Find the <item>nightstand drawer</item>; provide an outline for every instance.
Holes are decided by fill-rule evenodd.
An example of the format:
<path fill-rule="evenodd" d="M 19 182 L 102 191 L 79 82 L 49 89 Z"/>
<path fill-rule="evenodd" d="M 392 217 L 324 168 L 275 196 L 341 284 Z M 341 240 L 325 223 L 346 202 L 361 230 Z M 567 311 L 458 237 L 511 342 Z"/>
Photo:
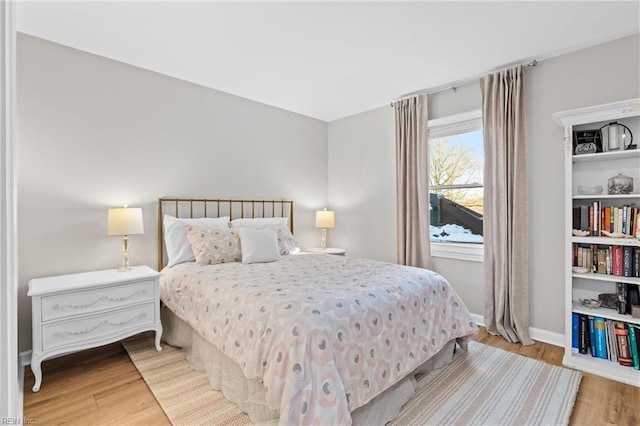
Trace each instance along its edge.
<path fill-rule="evenodd" d="M 46 322 L 50 320 L 68 317 L 79 314 L 94 312 L 109 309 L 123 307 L 146 301 L 153 301 L 155 296 L 155 280 L 146 280 L 118 286 L 114 286 L 42 297 L 42 321 Z"/>
<path fill-rule="evenodd" d="M 85 342 L 95 342 L 125 333 L 131 329 L 152 325 L 156 322 L 155 313 L 155 304 L 151 303 L 130 307 L 101 314 L 86 316 L 80 319 L 69 319 L 42 326 L 42 350 L 46 351 L 61 346 L 67 346 Z"/>

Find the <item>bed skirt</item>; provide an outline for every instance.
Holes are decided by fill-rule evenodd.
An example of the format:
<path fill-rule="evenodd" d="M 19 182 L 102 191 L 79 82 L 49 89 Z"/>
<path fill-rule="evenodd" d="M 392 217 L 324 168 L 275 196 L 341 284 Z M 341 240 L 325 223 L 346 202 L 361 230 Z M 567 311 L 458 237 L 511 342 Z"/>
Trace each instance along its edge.
<path fill-rule="evenodd" d="M 205 339 L 191 327 L 179 318 L 165 305 L 160 312 L 163 326 L 163 341 L 172 346 L 182 348 L 189 364 L 194 370 L 205 372 L 213 389 L 221 391 L 226 399 L 235 403 L 243 412 L 247 413 L 253 423 L 261 425 L 277 425 L 279 417 L 279 412 L 266 406 L 265 397 L 265 387 L 256 379 L 247 379 L 238 365 Z M 414 396 L 419 386 L 415 377 L 442 367 L 452 362 L 460 351 L 456 351 L 456 339 L 450 341 L 435 355 L 417 368 L 408 376 L 363 406 L 356 409 L 351 413 L 353 425 L 384 425 L 398 415 L 403 405 Z"/>

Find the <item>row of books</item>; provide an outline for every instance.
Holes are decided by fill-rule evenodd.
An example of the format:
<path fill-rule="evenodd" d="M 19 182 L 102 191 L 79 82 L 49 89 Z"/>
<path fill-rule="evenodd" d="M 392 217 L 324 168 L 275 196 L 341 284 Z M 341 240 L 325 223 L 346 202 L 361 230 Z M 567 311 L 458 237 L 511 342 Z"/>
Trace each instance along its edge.
<path fill-rule="evenodd" d="M 640 247 L 613 245 L 609 246 L 590 244 L 573 244 L 573 266 L 587 267 L 588 272 L 611 275 L 629 277 L 640 277 Z"/>
<path fill-rule="evenodd" d="M 616 206 L 609 206 L 603 207 L 600 201 L 595 201 L 587 205 L 581 205 L 573 208 L 573 229 L 588 231 L 590 236 L 607 236 L 600 231 L 606 231 L 612 233 L 617 233 L 636 238 L 640 238 L 640 207 L 630 205 Z"/>
<path fill-rule="evenodd" d="M 584 354 L 590 353 L 592 357 L 596 357 L 618 363 L 623 366 L 633 367 L 640 371 L 640 325 L 622 322 L 595 316 L 589 316 L 582 314 L 572 313 L 572 351 Z"/>

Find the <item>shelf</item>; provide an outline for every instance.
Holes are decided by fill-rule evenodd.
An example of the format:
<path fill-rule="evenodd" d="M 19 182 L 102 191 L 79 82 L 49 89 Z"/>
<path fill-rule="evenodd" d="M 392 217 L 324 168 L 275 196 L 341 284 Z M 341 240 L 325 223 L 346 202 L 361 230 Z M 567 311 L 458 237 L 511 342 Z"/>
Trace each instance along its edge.
<path fill-rule="evenodd" d="M 633 284 L 640 285 L 640 278 L 636 277 L 627 277 L 607 274 L 587 273 L 577 273 L 573 272 L 572 275 L 575 278 L 612 282 L 617 282 Z"/>
<path fill-rule="evenodd" d="M 617 310 L 606 308 L 590 308 L 582 306 L 578 301 L 572 301 L 572 312 L 597 317 L 595 316 L 613 320 L 618 321 L 635 324 L 640 324 L 640 318 L 635 318 L 630 315 L 626 314 L 619 314 Z"/>
<path fill-rule="evenodd" d="M 575 200 L 604 200 L 627 199 L 640 198 L 640 193 L 633 193 L 629 194 L 619 194 L 609 195 L 605 194 L 589 195 L 578 194 L 571 197 Z"/>
<path fill-rule="evenodd" d="M 623 150 L 603 152 L 599 153 L 576 155 L 572 155 L 572 163 L 588 162 L 599 161 L 616 160 L 625 159 L 640 158 L 640 149 L 633 149 L 631 150 Z"/>
<path fill-rule="evenodd" d="M 589 354 L 583 354 L 565 351 L 563 359 L 563 365 L 593 374 L 606 377 L 617 381 L 638 387 L 640 387 L 640 371 L 632 367 L 623 366 L 618 363 L 595 357 L 593 357 Z"/>
<path fill-rule="evenodd" d="M 640 240 L 633 238 L 622 238 L 600 237 L 592 236 L 594 237 L 580 237 L 572 236 L 572 243 L 583 244 L 610 245 L 631 246 L 640 247 Z"/>

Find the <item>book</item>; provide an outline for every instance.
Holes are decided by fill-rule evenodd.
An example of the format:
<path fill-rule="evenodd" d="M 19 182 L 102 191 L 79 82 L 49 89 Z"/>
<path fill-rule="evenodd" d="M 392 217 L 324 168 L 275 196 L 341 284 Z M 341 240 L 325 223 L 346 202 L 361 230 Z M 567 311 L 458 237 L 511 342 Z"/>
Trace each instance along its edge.
<path fill-rule="evenodd" d="M 600 274 L 607 274 L 606 255 L 606 249 L 602 248 L 598 248 L 596 252 L 597 264 L 596 268 L 596 272 Z"/>
<path fill-rule="evenodd" d="M 627 314 L 627 283 L 616 283 L 618 303 L 618 314 Z"/>
<path fill-rule="evenodd" d="M 579 332 L 579 314 L 577 313 L 572 313 L 572 351 L 574 352 L 578 352 Z"/>
<path fill-rule="evenodd" d="M 617 207 L 613 206 L 611 207 L 610 208 L 610 217 L 609 228 L 609 232 L 614 232 L 615 228 L 615 224 L 616 210 Z"/>
<path fill-rule="evenodd" d="M 631 315 L 632 311 L 632 305 L 640 305 L 640 290 L 638 285 L 630 284 L 626 284 L 627 293 L 626 294 L 626 313 Z"/>
<path fill-rule="evenodd" d="M 605 337 L 605 347 L 607 357 L 603 359 L 607 359 L 610 361 L 612 360 L 611 345 L 611 340 L 612 342 L 610 330 L 611 332 L 610 324 L 607 323 L 611 321 L 605 319 L 605 320 L 605 329 L 604 333 Z"/>
<path fill-rule="evenodd" d="M 597 357 L 596 346 L 595 337 L 594 316 L 590 316 L 588 317 L 589 329 L 589 330 L 590 352 L 592 357 Z"/>
<path fill-rule="evenodd" d="M 639 357 L 640 359 L 640 325 L 636 324 L 628 324 L 633 327 L 635 331 L 636 341 L 636 346 Z"/>
<path fill-rule="evenodd" d="M 623 250 L 622 246 L 616 245 L 611 247 L 612 255 L 612 274 L 618 276 L 622 276 L 623 272 Z"/>
<path fill-rule="evenodd" d="M 582 247 L 578 246 L 577 245 L 576 254 L 576 258 L 577 256 L 576 262 L 576 266 L 583 266 L 583 255 L 584 251 Z"/>
<path fill-rule="evenodd" d="M 640 277 L 640 247 L 636 247 L 635 246 L 634 251 L 633 270 L 634 272 L 633 276 L 636 277 Z"/>
<path fill-rule="evenodd" d="M 614 322 L 610 319 L 606 319 L 605 324 L 606 322 L 606 328 L 607 350 L 607 357 L 610 361 L 614 362 L 618 362 L 618 355 L 617 346 L 615 337 L 614 326 Z"/>
<path fill-rule="evenodd" d="M 596 342 L 596 353 L 598 357 L 604 359 L 608 359 L 607 351 L 606 346 L 606 323 L 603 317 L 594 317 L 594 323 Z M 577 326 L 576 329 L 576 352 L 578 348 L 577 345 Z M 578 318 L 576 318 L 576 326 L 578 322 Z"/>
<path fill-rule="evenodd" d="M 589 350 L 590 345 L 589 336 L 589 330 L 588 317 L 580 313 L 579 318 L 578 337 L 579 335 L 578 345 L 579 353 L 583 354 L 587 354 Z"/>
<path fill-rule="evenodd" d="M 572 212 L 573 213 L 572 220 L 572 227 L 577 230 L 581 229 L 580 216 L 580 207 L 573 207 Z"/>
<path fill-rule="evenodd" d="M 633 365 L 636 370 L 640 370 L 640 356 L 638 348 L 638 339 L 640 336 L 636 336 L 636 332 L 635 328 L 633 324 L 627 324 L 628 328 L 629 341 L 630 349 L 632 357 Z"/>
<path fill-rule="evenodd" d="M 584 205 L 580 205 L 580 218 L 581 216 L 580 223 L 580 230 L 584 231 L 588 230 L 588 220 L 589 222 L 588 215 L 588 206 Z"/>
<path fill-rule="evenodd" d="M 623 272 L 623 276 L 628 277 L 633 277 L 633 246 L 624 246 L 623 249 L 623 268 L 622 266 Z"/>
<path fill-rule="evenodd" d="M 620 365 L 627 366 L 633 366 L 633 361 L 632 361 L 629 343 L 629 333 L 627 328 L 623 322 L 615 321 L 615 333 L 618 352 L 618 360 Z"/>

